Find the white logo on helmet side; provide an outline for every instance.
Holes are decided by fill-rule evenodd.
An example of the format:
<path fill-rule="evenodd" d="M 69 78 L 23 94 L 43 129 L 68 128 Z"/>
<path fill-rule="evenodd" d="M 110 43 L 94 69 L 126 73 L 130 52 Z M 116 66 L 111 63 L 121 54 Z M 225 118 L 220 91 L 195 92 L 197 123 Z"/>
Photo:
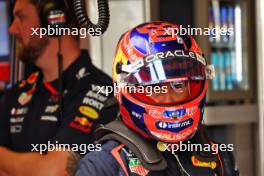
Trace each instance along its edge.
<path fill-rule="evenodd" d="M 145 61 L 148 63 L 153 61 L 157 59 L 163 59 L 169 57 L 178 57 L 191 58 L 196 59 L 197 57 L 196 58 L 196 53 L 187 51 L 180 50 L 176 50 L 174 51 L 169 51 L 163 52 L 159 52 L 153 55 L 150 55 L 145 58 Z"/>

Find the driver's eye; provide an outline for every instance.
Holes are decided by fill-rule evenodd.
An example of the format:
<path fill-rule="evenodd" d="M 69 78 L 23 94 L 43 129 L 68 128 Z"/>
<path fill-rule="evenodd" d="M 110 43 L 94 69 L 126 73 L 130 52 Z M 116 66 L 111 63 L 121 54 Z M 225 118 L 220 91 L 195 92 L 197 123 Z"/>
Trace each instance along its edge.
<path fill-rule="evenodd" d="M 179 91 L 185 88 L 187 84 L 187 81 L 173 81 L 175 82 L 171 82 L 170 85 L 173 89 L 177 91 L 178 90 Z"/>
<path fill-rule="evenodd" d="M 182 83 L 173 83 L 170 85 L 174 87 L 172 88 L 179 89 L 184 88 L 185 84 L 181 82 Z"/>

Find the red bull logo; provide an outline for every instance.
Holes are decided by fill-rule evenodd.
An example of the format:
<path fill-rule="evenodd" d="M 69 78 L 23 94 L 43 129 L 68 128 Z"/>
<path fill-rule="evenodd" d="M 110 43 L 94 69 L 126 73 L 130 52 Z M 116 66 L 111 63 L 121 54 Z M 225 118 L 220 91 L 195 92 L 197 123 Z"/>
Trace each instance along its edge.
<path fill-rule="evenodd" d="M 87 118 L 83 117 L 76 116 L 74 120 L 75 121 L 73 121 L 68 125 L 73 128 L 78 129 L 85 133 L 90 133 L 92 129 L 91 126 L 92 128 L 93 123 L 88 120 Z"/>
<path fill-rule="evenodd" d="M 79 124 L 83 126 L 90 127 L 92 126 L 92 124 L 87 118 L 83 117 L 77 117 L 79 116 L 75 117 L 75 120 L 74 121 L 79 123 Z"/>

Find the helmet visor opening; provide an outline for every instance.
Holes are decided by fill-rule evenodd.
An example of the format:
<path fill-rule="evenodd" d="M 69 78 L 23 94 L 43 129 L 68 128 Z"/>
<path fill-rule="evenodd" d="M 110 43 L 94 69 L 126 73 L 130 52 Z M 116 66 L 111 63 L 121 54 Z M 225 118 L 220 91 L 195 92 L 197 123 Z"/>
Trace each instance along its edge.
<path fill-rule="evenodd" d="M 204 87 L 204 81 L 196 80 L 178 79 L 180 80 L 175 80 L 171 82 L 167 82 L 159 84 L 156 84 L 141 86 L 137 86 L 137 90 L 138 91 L 134 92 L 129 93 L 135 98 L 147 104 L 157 105 L 164 106 L 172 106 L 182 104 L 190 101 L 197 97 L 202 91 Z M 141 88 L 141 87 L 143 87 L 143 92 Z"/>
<path fill-rule="evenodd" d="M 144 65 L 141 67 L 130 73 L 126 76 L 124 81 L 128 84 L 131 85 L 148 85 L 162 83 L 167 82 L 171 82 L 171 80 L 179 79 L 184 78 L 188 78 L 188 80 L 205 80 L 206 78 L 205 68 L 206 68 L 205 64 L 198 60 L 199 59 L 188 57 L 190 58 L 178 57 L 170 57 L 166 58 L 157 58 L 150 62 L 144 61 Z"/>

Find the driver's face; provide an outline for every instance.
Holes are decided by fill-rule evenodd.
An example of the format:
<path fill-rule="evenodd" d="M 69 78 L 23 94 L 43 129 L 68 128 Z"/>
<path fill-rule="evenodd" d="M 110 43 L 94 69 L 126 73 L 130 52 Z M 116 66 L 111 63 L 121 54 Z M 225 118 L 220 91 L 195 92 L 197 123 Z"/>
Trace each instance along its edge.
<path fill-rule="evenodd" d="M 157 102 L 158 103 L 170 103 L 179 102 L 185 100 L 190 94 L 190 92 L 189 81 L 179 81 L 181 82 L 165 83 L 161 86 L 165 86 L 167 90 L 167 93 L 157 93 L 153 92 L 151 96 L 151 98 Z"/>

